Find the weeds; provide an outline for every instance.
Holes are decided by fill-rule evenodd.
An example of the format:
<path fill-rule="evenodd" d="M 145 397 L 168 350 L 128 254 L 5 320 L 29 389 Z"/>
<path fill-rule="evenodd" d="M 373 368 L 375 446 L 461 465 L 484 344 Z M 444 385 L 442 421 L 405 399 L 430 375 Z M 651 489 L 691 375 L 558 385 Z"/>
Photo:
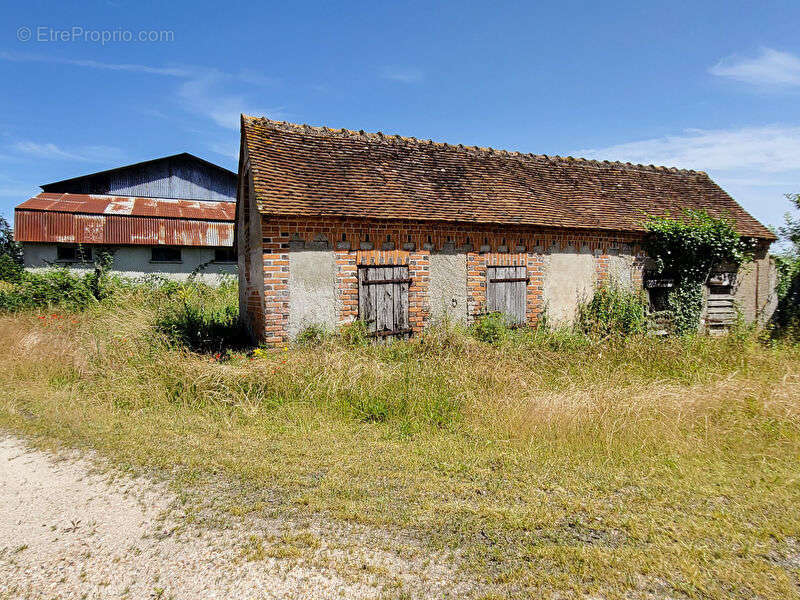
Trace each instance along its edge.
<path fill-rule="evenodd" d="M 598 287 L 590 301 L 580 306 L 578 312 L 578 327 L 585 333 L 596 337 L 623 336 L 641 335 L 647 331 L 647 313 L 648 303 L 643 292 L 627 291 L 614 282 L 607 282 Z"/>
<path fill-rule="evenodd" d="M 241 347 L 247 344 L 248 337 L 238 318 L 238 295 L 236 283 L 232 280 L 222 282 L 217 288 L 192 281 L 162 290 L 176 301 L 163 304 L 156 320 L 156 329 L 167 335 L 169 339 L 196 351 L 222 351 L 229 347 Z"/>

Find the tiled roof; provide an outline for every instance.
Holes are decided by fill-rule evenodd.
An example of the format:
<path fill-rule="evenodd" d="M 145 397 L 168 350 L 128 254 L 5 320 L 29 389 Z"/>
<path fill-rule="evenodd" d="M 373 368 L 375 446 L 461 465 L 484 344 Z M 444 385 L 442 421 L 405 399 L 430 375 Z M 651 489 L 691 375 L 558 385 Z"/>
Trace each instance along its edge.
<path fill-rule="evenodd" d="M 703 172 L 671 168 L 518 153 L 486 148 L 458 146 L 406 137 L 297 125 L 242 115 L 242 133 L 252 171 L 256 197 L 260 211 L 269 215 L 358 217 L 601 229 L 620 231 L 644 231 L 642 223 L 647 215 L 679 214 L 684 208 L 703 209 L 716 216 L 726 215 L 733 219 L 741 235 L 772 239 L 775 235 L 750 215 Z"/>
<path fill-rule="evenodd" d="M 196 201 L 73 194 L 42 193 L 15 207 L 15 240 L 23 242 L 78 243 L 90 244 L 133 245 L 230 246 L 233 242 L 235 202 Z"/>

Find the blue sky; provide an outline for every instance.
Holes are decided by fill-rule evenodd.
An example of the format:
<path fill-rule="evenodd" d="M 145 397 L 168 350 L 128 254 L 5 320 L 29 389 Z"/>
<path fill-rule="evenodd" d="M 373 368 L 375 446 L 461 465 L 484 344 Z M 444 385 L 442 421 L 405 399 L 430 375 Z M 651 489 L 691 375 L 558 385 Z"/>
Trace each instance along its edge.
<path fill-rule="evenodd" d="M 14 206 L 37 192 L 40 184 L 186 150 L 235 171 L 240 111 L 295 122 L 416 136 L 421 138 L 530 152 L 670 165 L 706 170 L 750 212 L 767 224 L 779 224 L 788 205 L 782 194 L 800 191 L 800 2 L 764 2 L 440 2 L 260 3 L 142 2 L 82 2 L 78 8 L 64 2 L 5 3 L 0 31 L 0 73 L 5 86 L 0 98 L 0 214 L 10 219 Z M 157 41 L 127 41 L 143 32 Z"/>

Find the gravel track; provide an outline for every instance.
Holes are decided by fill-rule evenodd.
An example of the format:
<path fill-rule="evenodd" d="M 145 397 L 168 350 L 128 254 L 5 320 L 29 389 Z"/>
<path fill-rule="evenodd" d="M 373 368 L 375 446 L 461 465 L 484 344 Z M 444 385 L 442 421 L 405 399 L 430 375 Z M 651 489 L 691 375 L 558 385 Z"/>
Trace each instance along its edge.
<path fill-rule="evenodd" d="M 52 454 L 29 448 L 21 439 L 0 436 L 0 599 L 80 598 L 235 599 L 464 597 L 475 591 L 465 583 L 457 584 L 453 569 L 421 548 L 398 543 L 383 534 L 317 522 L 305 528 L 305 537 L 315 542 L 303 551 L 290 544 L 262 545 L 262 540 L 286 539 L 286 523 L 267 521 L 241 523 L 224 530 L 187 525 L 168 508 L 174 499 L 162 483 L 92 472 L 92 461 L 73 453 Z"/>

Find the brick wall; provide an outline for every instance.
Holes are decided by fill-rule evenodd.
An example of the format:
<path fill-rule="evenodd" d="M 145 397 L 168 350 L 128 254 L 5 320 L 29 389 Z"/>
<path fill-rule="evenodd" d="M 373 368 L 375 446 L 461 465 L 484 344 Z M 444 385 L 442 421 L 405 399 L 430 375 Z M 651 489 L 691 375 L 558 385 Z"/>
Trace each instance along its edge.
<path fill-rule="evenodd" d="M 339 324 L 351 323 L 358 317 L 358 266 L 372 264 L 408 264 L 412 284 L 409 289 L 409 320 L 414 331 L 418 332 L 426 326 L 430 315 L 428 293 L 431 251 L 454 251 L 466 254 L 467 278 L 468 319 L 484 312 L 486 300 L 486 266 L 526 265 L 530 282 L 527 289 L 526 317 L 529 324 L 535 325 L 543 310 L 543 282 L 547 255 L 553 248 L 588 247 L 595 257 L 598 282 L 607 277 L 609 249 L 629 246 L 637 253 L 637 235 L 611 232 L 570 230 L 512 229 L 508 227 L 372 220 L 266 218 L 262 217 L 263 272 L 264 276 L 262 341 L 273 346 L 288 341 L 289 289 L 288 283 L 290 242 L 312 244 L 316 247 L 327 245 L 336 256 L 337 315 Z"/>

